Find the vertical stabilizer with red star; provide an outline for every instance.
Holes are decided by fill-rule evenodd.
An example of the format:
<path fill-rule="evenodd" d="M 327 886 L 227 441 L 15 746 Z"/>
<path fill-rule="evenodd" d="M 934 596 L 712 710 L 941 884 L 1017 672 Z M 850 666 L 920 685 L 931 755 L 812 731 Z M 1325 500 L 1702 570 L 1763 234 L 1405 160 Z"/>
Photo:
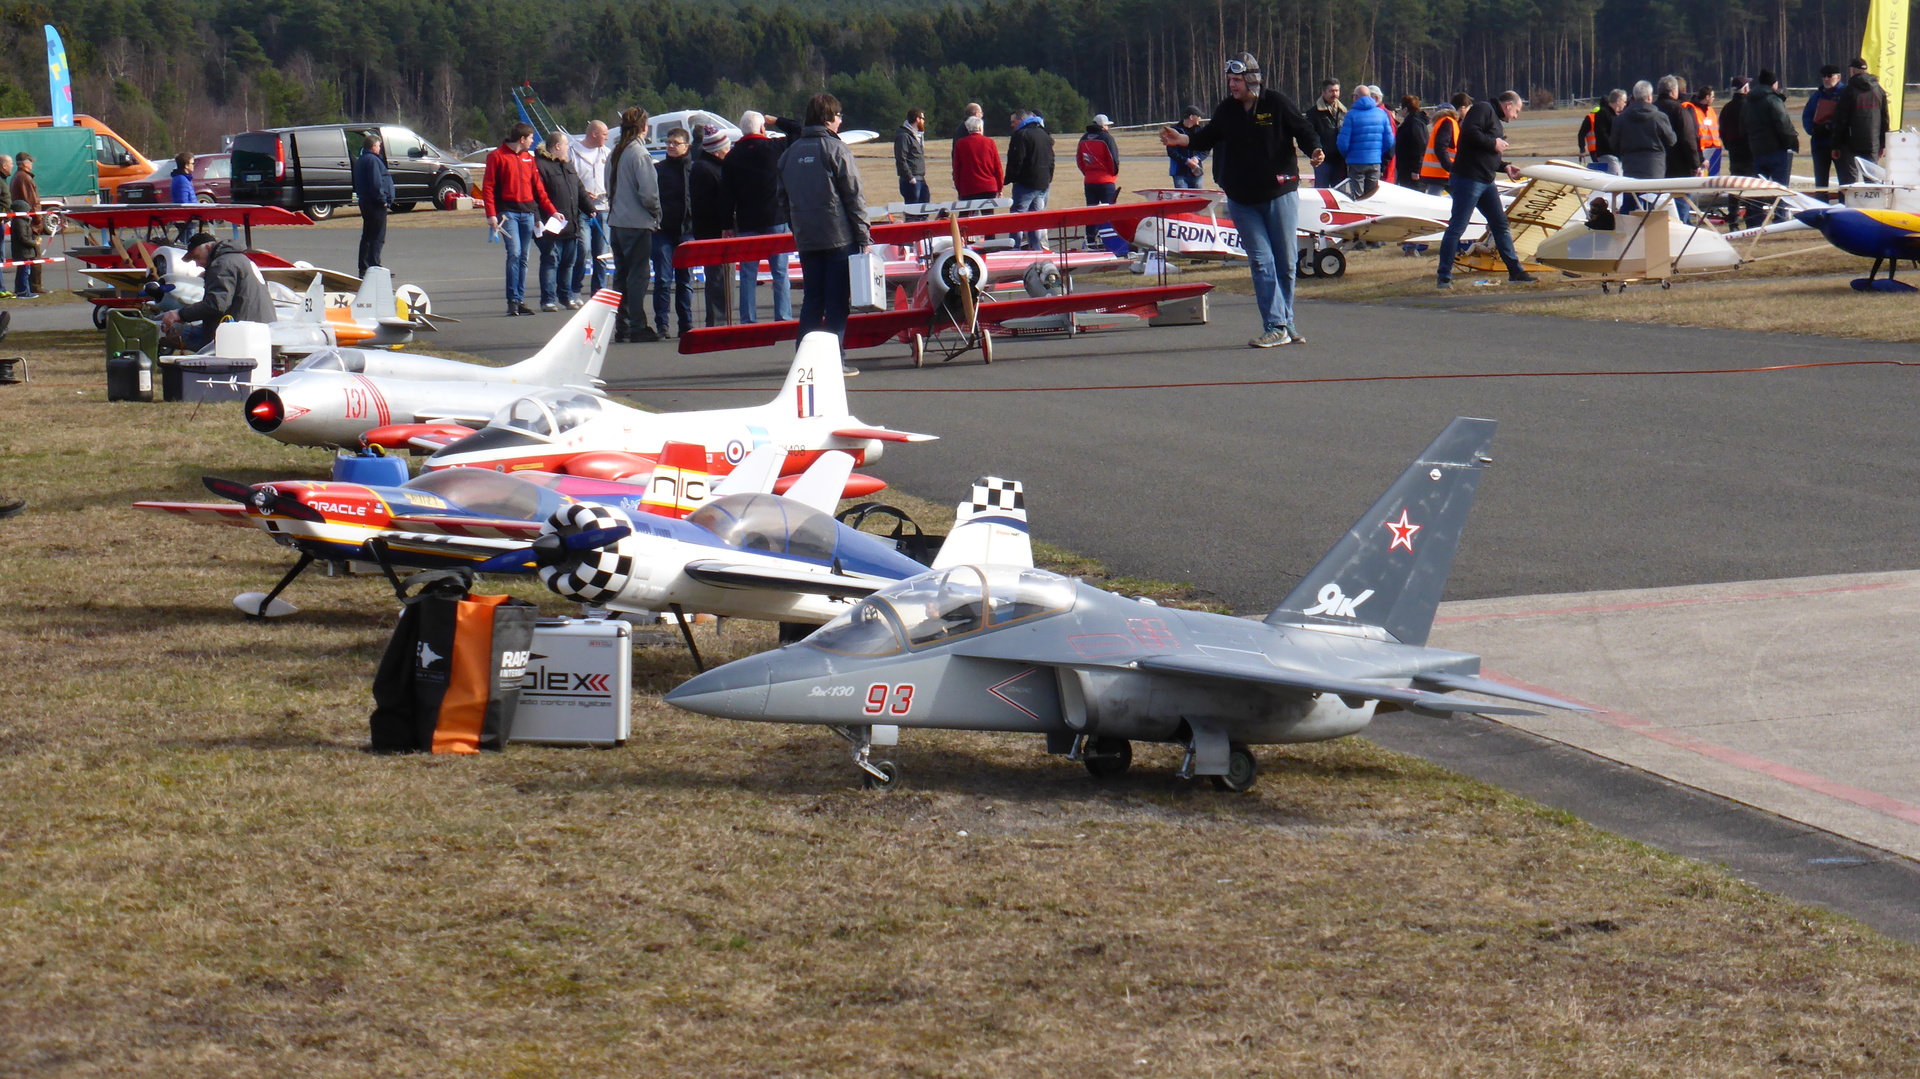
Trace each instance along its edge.
<path fill-rule="evenodd" d="M 1380 627 L 1401 643 L 1424 646 L 1470 512 L 1482 471 L 1491 463 L 1490 448 L 1497 422 L 1489 419 L 1455 418 L 1333 548 L 1300 581 L 1266 620 L 1268 624 L 1356 625 Z"/>
<path fill-rule="evenodd" d="M 600 373 L 612 339 L 614 323 L 621 297 L 618 292 L 604 288 L 593 295 L 537 354 L 506 369 L 513 382 L 532 386 L 592 389 L 598 385 Z"/>

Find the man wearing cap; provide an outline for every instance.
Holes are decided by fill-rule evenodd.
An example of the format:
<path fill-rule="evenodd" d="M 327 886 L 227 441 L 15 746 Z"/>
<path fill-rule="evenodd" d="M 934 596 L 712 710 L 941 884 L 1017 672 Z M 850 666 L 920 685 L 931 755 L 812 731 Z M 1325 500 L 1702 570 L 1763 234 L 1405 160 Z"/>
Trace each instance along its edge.
<path fill-rule="evenodd" d="M 1845 79 L 1839 66 L 1828 64 L 1819 68 L 1819 84 L 1811 93 L 1802 111 L 1801 126 L 1808 136 L 1816 189 L 1827 188 L 1832 161 L 1833 112 L 1845 89 Z"/>
<path fill-rule="evenodd" d="M 1199 189 L 1205 160 L 1209 155 L 1205 152 L 1196 151 L 1189 146 L 1169 146 L 1165 148 L 1169 159 L 1169 173 L 1175 188 L 1184 189 Z M 1184 107 L 1182 118 L 1179 124 L 1180 130 L 1189 135 L 1204 122 L 1204 115 L 1198 107 L 1190 105 Z"/>
<path fill-rule="evenodd" d="M 734 230 L 735 211 L 724 182 L 723 165 L 732 148 L 731 135 L 711 125 L 702 125 L 698 130 L 703 133 L 701 147 L 688 171 L 688 202 L 692 236 L 695 240 L 718 239 Z M 710 327 L 731 324 L 730 301 L 732 293 L 731 263 L 704 267 L 705 325 Z"/>
<path fill-rule="evenodd" d="M 264 283 L 243 249 L 231 241 L 220 241 L 210 234 L 201 231 L 187 240 L 188 260 L 202 268 L 203 298 L 197 303 L 162 314 L 160 321 L 161 334 L 185 351 L 197 351 L 213 341 L 219 323 L 228 320 L 273 324 L 278 318 Z"/>
<path fill-rule="evenodd" d="M 1029 109 L 1017 109 L 1010 117 L 1014 130 L 1010 139 L 1006 158 L 1005 177 L 1011 188 L 1011 212 L 1045 211 L 1055 168 L 1053 138 L 1045 127 L 1043 117 Z M 1017 246 L 1029 250 L 1038 250 L 1042 247 L 1040 230 L 1014 233 Z"/>
<path fill-rule="evenodd" d="M 1293 299 L 1297 256 L 1296 232 L 1298 211 L 1294 195 L 1300 181 L 1296 147 L 1307 152 L 1312 167 L 1324 163 L 1325 154 L 1311 124 L 1295 103 L 1280 91 L 1264 88 L 1258 63 L 1250 54 L 1241 53 L 1225 65 L 1230 96 L 1217 105 L 1208 124 L 1195 130 L 1161 129 L 1162 145 L 1216 151 L 1215 176 L 1226 195 L 1227 208 L 1247 252 L 1263 331 L 1249 342 L 1251 347 L 1268 348 L 1303 341 L 1294 325 Z"/>
<path fill-rule="evenodd" d="M 1079 141 L 1076 152 L 1076 163 L 1083 176 L 1084 197 L 1088 206 L 1109 205 L 1117 202 L 1118 188 L 1118 146 L 1109 131 L 1110 119 L 1104 114 L 1096 114 Z M 1090 251 L 1098 248 L 1099 225 L 1089 224 L 1086 229 L 1085 246 Z"/>

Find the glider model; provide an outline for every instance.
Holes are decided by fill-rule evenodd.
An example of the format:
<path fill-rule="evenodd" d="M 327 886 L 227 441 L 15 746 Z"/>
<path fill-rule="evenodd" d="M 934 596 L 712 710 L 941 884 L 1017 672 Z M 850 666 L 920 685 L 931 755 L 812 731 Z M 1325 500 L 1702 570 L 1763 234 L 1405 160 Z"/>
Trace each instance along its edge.
<path fill-rule="evenodd" d="M 669 704 L 728 719 L 817 724 L 833 728 L 855 746 L 854 759 L 869 786 L 891 788 L 899 775 L 892 763 L 869 759 L 873 744 L 891 744 L 901 726 L 1045 734 L 1047 750 L 1084 763 L 1096 777 L 1119 775 L 1131 764 L 1131 740 L 1184 745 L 1181 776 L 1208 775 L 1222 790 L 1247 790 L 1258 775 L 1251 745 L 1327 740 L 1357 733 L 1382 706 L 1425 714 L 1531 712 L 1456 696 L 1463 691 L 1567 710 L 1578 706 L 1480 677 L 1478 656 L 1426 647 L 1430 627 L 1489 453 L 1495 425 L 1490 419 L 1456 418 L 1263 621 L 1168 608 L 1116 595 L 1003 556 L 1016 542 L 975 553 L 950 537 L 931 572 L 886 587 L 801 642 L 699 674 L 665 696 Z M 1025 532 L 1024 505 L 1018 488 L 985 479 L 961 516 Z"/>
<path fill-rule="evenodd" d="M 897 339 L 910 345 L 918 366 L 931 346 L 951 359 L 972 348 L 979 348 L 986 363 L 993 360 L 993 333 L 1016 330 L 1020 320 L 1088 312 L 1131 314 L 1156 311 L 1158 303 L 1202 295 L 1211 289 L 1210 283 L 1031 296 L 996 301 L 987 289 L 988 271 L 983 256 L 965 246 L 964 237 L 1106 225 L 1123 234 L 1133 229 L 1143 218 L 1200 209 L 1207 200 L 1192 198 L 1164 202 L 1068 208 L 1063 210 L 875 225 L 870 229 L 873 245 L 909 245 L 945 236 L 950 247 L 929 256 L 911 301 L 889 310 L 855 313 L 848 319 L 843 342 L 846 349 L 869 348 Z M 757 236 L 693 241 L 675 248 L 676 268 L 743 262 L 794 250 L 791 232 Z M 680 337 L 679 352 L 689 354 L 764 346 L 794 340 L 798 323 L 791 320 L 693 329 Z"/>

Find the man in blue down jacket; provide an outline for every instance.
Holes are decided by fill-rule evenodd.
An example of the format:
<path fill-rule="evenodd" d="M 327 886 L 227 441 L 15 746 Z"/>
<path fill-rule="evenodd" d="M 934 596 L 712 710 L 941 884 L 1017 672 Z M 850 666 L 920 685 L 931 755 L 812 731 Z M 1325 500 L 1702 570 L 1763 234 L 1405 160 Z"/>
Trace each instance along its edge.
<path fill-rule="evenodd" d="M 1356 88 L 1354 101 L 1336 137 L 1337 146 L 1346 163 L 1352 197 L 1358 200 L 1370 197 L 1379 187 L 1383 163 L 1394 156 L 1394 137 L 1388 114 L 1365 88 Z"/>

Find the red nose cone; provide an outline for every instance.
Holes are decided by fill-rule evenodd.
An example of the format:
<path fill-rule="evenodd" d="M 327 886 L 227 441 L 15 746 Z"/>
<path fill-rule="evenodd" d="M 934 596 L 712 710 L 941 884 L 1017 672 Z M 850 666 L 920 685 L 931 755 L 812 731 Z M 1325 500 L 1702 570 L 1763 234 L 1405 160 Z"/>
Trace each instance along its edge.
<path fill-rule="evenodd" d="M 284 418 L 284 407 L 276 392 L 270 389 L 263 388 L 253 392 L 246 401 L 245 410 L 248 424 L 254 430 L 261 433 L 270 433 L 280 425 Z"/>

